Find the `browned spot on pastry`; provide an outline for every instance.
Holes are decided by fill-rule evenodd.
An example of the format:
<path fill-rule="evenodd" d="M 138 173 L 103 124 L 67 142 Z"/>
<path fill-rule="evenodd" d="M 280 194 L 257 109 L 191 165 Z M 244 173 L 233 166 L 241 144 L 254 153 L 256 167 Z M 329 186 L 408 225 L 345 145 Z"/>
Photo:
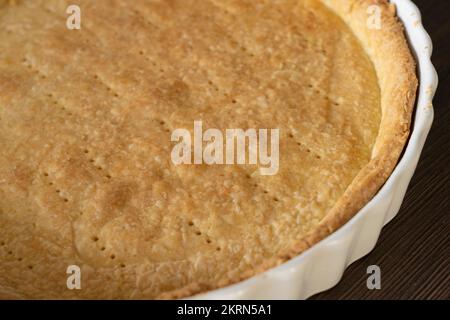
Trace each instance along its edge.
<path fill-rule="evenodd" d="M 111 188 L 107 191 L 103 200 L 104 207 L 112 209 L 121 209 L 126 206 L 126 205 L 132 196 L 132 189 L 130 184 L 126 183 L 114 183 Z"/>
<path fill-rule="evenodd" d="M 0 94 L 3 99 L 7 101 L 20 91 L 21 87 L 29 85 L 31 83 L 25 77 L 16 72 L 12 72 L 9 70 L 8 72 L 4 72 L 0 73 Z"/>
<path fill-rule="evenodd" d="M 86 164 L 85 158 L 79 153 L 75 153 L 70 156 L 63 164 L 64 170 L 65 175 L 73 177 L 82 181 L 86 181 L 92 178 L 92 174 Z"/>
<path fill-rule="evenodd" d="M 13 183 L 23 191 L 27 191 L 29 188 L 33 179 L 35 172 L 33 169 L 26 165 L 22 164 L 17 164 L 14 168 L 12 172 L 12 179 Z"/>
<path fill-rule="evenodd" d="M 154 90 L 153 93 L 155 97 L 162 101 L 165 101 L 166 103 L 170 103 L 177 107 L 186 106 L 189 102 L 190 94 L 189 87 L 186 83 L 179 79 L 175 79 L 172 83 L 164 85 L 159 88 Z"/>

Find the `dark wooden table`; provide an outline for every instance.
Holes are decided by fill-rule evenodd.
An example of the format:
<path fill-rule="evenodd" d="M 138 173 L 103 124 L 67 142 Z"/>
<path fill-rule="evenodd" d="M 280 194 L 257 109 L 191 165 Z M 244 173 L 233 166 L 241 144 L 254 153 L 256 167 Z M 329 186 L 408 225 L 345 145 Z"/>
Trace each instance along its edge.
<path fill-rule="evenodd" d="M 376 247 L 370 254 L 354 263 L 348 268 L 339 284 L 326 292 L 316 295 L 311 299 L 450 299 L 450 245 L 449 192 L 450 108 L 450 81 L 449 77 L 450 59 L 450 0 L 413 0 L 422 12 L 425 27 L 432 37 L 434 45 L 433 62 L 439 73 L 440 84 L 434 101 L 435 115 L 434 123 L 415 173 L 398 216 L 384 228 Z M 381 290 L 368 290 L 366 284 L 367 277 L 366 270 L 368 266 L 375 264 L 381 268 Z"/>

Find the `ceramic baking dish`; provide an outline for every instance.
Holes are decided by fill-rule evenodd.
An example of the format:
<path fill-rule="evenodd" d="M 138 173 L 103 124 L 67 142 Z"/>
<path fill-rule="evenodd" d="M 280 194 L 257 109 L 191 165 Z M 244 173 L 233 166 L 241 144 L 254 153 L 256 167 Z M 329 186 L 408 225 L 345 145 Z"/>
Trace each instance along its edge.
<path fill-rule="evenodd" d="M 410 45 L 417 62 L 420 85 L 417 98 L 412 133 L 401 160 L 388 180 L 375 197 L 346 224 L 337 231 L 297 257 L 279 266 L 240 283 L 192 297 L 196 299 L 305 299 L 315 294 L 335 286 L 339 281 L 348 265 L 367 254 L 374 248 L 381 230 L 398 212 L 407 188 L 415 169 L 433 120 L 433 112 L 432 101 L 438 82 L 437 73 L 430 60 L 432 52 L 432 41 L 422 26 L 420 11 L 410 0 L 390 0 L 396 6 L 397 14 L 404 24 Z"/>

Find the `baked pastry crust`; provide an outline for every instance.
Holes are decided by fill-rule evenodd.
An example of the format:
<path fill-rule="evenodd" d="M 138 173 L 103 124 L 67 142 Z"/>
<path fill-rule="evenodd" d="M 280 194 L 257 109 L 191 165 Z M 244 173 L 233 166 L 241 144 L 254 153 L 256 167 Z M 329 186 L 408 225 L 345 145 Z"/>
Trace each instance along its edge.
<path fill-rule="evenodd" d="M 344 224 L 370 200 L 390 175 L 398 160 L 408 137 L 417 84 L 414 61 L 408 48 L 401 25 L 398 21 L 392 6 L 383 0 L 321 0 L 325 5 L 344 21 L 354 34 L 373 64 L 378 80 L 380 95 L 381 116 L 379 129 L 368 159 L 362 168 L 358 168 L 357 173 L 324 217 L 300 238 L 295 239 L 289 245 L 279 249 L 277 253 L 247 267 L 209 282 L 191 280 L 179 280 L 184 285 L 174 289 L 171 284 L 164 290 L 164 282 L 156 291 L 144 292 L 133 292 L 134 288 L 126 281 L 116 280 L 134 274 L 142 273 L 141 278 L 156 272 L 167 272 L 163 268 L 148 270 L 138 263 L 123 274 L 117 268 L 106 265 L 98 271 L 87 266 L 83 273 L 94 273 L 109 274 L 121 285 L 109 287 L 108 292 L 94 290 L 79 298 L 107 297 L 144 298 L 181 298 L 237 282 L 287 261 L 304 251 L 336 230 Z M 55 297 L 54 288 L 51 282 L 44 293 L 29 283 L 18 288 L 13 287 L 13 282 L 4 273 L 0 278 L 0 297 L 7 298 L 38 297 Z M 128 183 L 113 185 L 104 197 L 94 198 L 95 201 L 104 201 L 110 211 L 122 208 L 129 198 L 129 194 L 135 191 L 133 185 Z M 163 99 L 166 104 L 176 104 L 186 98 L 184 82 L 180 81 L 160 89 L 171 93 Z M 380 6 L 382 17 L 382 28 L 378 30 L 367 29 L 367 8 L 372 5 Z M 29 174 L 25 168 L 17 167 L 13 177 L 18 184 L 13 187 L 29 192 Z M 80 164 L 76 161 L 65 169 L 73 171 L 79 181 L 85 181 L 86 177 L 92 175 L 91 171 L 81 172 L 76 169 Z M 83 256 L 95 262 L 95 258 L 89 256 L 89 250 L 85 249 L 86 244 L 82 241 L 74 246 L 77 255 Z M 7 90 L 1 90 L 0 95 L 13 91 L 20 85 L 3 77 Z M 35 252 L 52 251 L 52 241 L 46 241 L 47 248 L 36 248 Z M 0 203 L 1 211 L 10 210 L 15 206 L 5 202 Z M 112 228 L 125 240 L 134 238 L 125 233 Z M 317 6 L 317 1 L 303 0 L 305 6 Z M 95 280 L 89 284 L 99 286 L 108 277 Z M 15 264 L 9 261 L 2 263 L 2 270 Z M 69 251 L 61 253 L 70 257 L 73 253 Z M 127 221 L 125 225 L 132 225 L 136 221 Z M 80 228 L 88 229 L 88 225 L 81 224 Z M 156 97 L 166 92 L 154 92 Z M 127 256 L 127 262 L 133 263 L 133 259 Z M 10 168 L 4 164 L 6 160 L 2 159 L 3 168 Z M 166 189 L 161 181 L 161 191 Z M 119 291 L 119 295 L 114 295 L 113 290 Z M 95 235 L 92 241 L 99 242 Z M 53 160 L 63 161 L 64 157 Z M 97 164 L 101 170 L 103 163 Z M 27 277 L 27 282 L 35 280 Z M 137 145 L 143 140 L 136 140 Z M 185 205 L 190 203 L 183 199 Z M 5 257 L 9 254 L 5 249 Z M 13 160 L 19 165 L 18 159 Z M 114 91 L 116 87 L 107 90 Z"/>

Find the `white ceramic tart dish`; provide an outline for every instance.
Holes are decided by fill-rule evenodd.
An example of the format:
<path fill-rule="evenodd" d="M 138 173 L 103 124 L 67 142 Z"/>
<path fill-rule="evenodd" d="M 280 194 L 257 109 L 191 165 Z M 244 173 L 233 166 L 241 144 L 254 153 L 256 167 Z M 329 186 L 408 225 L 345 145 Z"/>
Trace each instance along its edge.
<path fill-rule="evenodd" d="M 433 117 L 432 100 L 438 80 L 430 60 L 432 42 L 422 27 L 418 9 L 408 0 L 230 0 L 141 0 L 131 3 L 124 0 L 78 0 L 75 5 L 69 0 L 0 0 L 0 298 L 63 299 L 164 299 L 190 298 L 213 299 L 303 299 L 336 285 L 347 265 L 371 251 L 383 226 L 396 215 L 415 168 Z M 249 152 L 259 150 L 258 156 L 238 154 L 247 145 L 232 137 L 229 131 L 247 133 Z M 271 130 L 270 146 L 262 136 L 265 130 Z M 271 153 L 269 169 L 263 161 L 268 149 Z"/>
<path fill-rule="evenodd" d="M 300 255 L 277 267 L 238 284 L 192 297 L 196 299 L 307 299 L 313 295 L 329 289 L 336 285 L 341 278 L 347 266 L 369 253 L 375 246 L 382 228 L 394 218 L 399 210 L 409 183 L 414 173 L 421 153 L 432 124 L 434 115 L 432 102 L 438 85 L 438 78 L 437 73 L 431 61 L 431 57 L 433 48 L 431 39 L 422 24 L 420 11 L 411 0 L 390 0 L 396 9 L 396 14 L 404 25 L 409 44 L 418 65 L 419 91 L 415 107 L 414 119 L 411 135 L 401 159 L 388 180 L 371 201 L 366 204 L 354 217 L 341 228 Z"/>

